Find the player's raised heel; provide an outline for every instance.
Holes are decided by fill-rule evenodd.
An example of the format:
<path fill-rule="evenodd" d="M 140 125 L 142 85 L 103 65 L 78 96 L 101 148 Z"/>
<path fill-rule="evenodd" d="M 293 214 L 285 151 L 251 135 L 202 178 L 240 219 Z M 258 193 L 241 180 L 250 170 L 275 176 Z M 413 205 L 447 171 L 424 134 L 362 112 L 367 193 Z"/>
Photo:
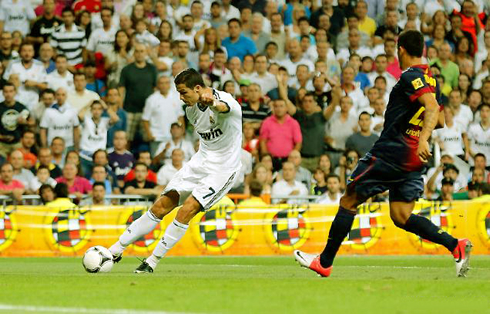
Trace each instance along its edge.
<path fill-rule="evenodd" d="M 467 239 L 458 239 L 458 245 L 452 253 L 455 260 L 456 266 L 456 275 L 459 277 L 466 277 L 469 270 L 469 263 L 470 255 L 472 248 L 472 243 Z"/>
<path fill-rule="evenodd" d="M 321 266 L 320 259 L 320 255 L 316 255 L 307 253 L 297 250 L 295 250 L 294 253 L 295 260 L 303 267 L 310 269 L 316 272 L 319 276 L 324 277 L 329 277 L 331 273 L 332 267 L 332 266 L 325 268 Z"/>
<path fill-rule="evenodd" d="M 134 270 L 134 273 L 153 273 L 154 270 L 153 269 L 146 261 L 146 259 L 144 259 L 140 265 L 139 267 Z"/>
<path fill-rule="evenodd" d="M 113 263 L 119 263 L 122 259 L 122 254 L 118 254 L 120 255 L 113 255 Z"/>

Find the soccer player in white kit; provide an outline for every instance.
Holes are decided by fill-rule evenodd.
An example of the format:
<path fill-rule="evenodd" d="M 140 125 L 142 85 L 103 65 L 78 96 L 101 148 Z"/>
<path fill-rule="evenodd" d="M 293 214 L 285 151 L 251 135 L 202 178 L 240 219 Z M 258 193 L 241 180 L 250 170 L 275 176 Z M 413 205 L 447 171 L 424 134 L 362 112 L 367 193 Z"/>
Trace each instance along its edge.
<path fill-rule="evenodd" d="M 192 218 L 201 211 L 207 210 L 215 204 L 235 185 L 241 166 L 242 122 L 241 106 L 230 94 L 206 87 L 200 74 L 192 69 L 186 69 L 175 77 L 175 86 L 180 94 L 180 98 L 185 104 L 185 112 L 188 119 L 200 136 L 200 145 L 199 150 L 183 168 L 177 172 L 161 195 L 147 212 L 129 226 L 114 245 L 109 249 L 113 255 L 115 262 L 119 262 L 126 247 L 142 236 L 152 231 L 160 222 L 163 217 L 169 213 L 183 201 L 183 205 L 178 211 L 174 220 L 166 229 L 164 235 L 155 248 L 151 256 L 143 261 L 135 271 L 137 273 L 149 273 L 153 272 L 159 261 L 184 235 Z"/>

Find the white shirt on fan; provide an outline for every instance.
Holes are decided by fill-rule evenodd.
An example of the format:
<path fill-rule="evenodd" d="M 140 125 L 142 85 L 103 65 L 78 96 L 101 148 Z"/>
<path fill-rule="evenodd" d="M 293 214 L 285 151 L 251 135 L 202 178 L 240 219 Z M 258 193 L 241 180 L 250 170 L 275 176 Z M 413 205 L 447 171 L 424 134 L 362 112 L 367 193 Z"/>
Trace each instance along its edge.
<path fill-rule="evenodd" d="M 11 0 L 3 0 L 0 4 L 0 21 L 4 21 L 4 27 L 3 31 L 8 32 L 12 32 L 16 30 L 20 31 L 24 37 L 30 33 L 30 21 L 35 19 L 36 17 L 35 13 L 29 1 L 19 0 L 15 2 Z"/>
<path fill-rule="evenodd" d="M 60 137 L 64 139 L 66 147 L 70 147 L 74 145 L 73 132 L 74 127 L 78 127 L 79 123 L 78 114 L 76 110 L 72 108 L 69 104 L 65 103 L 64 105 L 60 107 L 56 104 L 46 109 L 44 113 L 40 123 L 40 127 L 47 129 L 47 141 L 49 145 L 55 137 Z"/>
<path fill-rule="evenodd" d="M 109 127 L 110 121 L 110 117 L 101 117 L 99 123 L 96 124 L 91 115 L 87 113 L 84 118 L 82 131 L 81 132 L 81 136 L 80 147 L 82 151 L 90 152 L 92 153 L 100 149 L 106 149 L 107 143 L 107 132 Z"/>
<path fill-rule="evenodd" d="M 103 28 L 98 28 L 92 31 L 86 47 L 87 50 L 94 52 L 100 52 L 104 55 L 106 55 L 113 50 L 114 46 L 115 39 L 115 35 L 118 29 L 114 25 L 107 31 Z"/>
<path fill-rule="evenodd" d="M 218 112 L 213 106 L 202 106 L 198 104 L 191 106 L 186 106 L 185 111 L 187 117 L 200 137 L 200 144 L 199 151 L 191 158 L 190 163 L 194 163 L 212 173 L 217 173 L 234 172 L 239 171 L 241 167 L 242 121 L 242 114 L 241 107 L 231 94 L 221 91 L 213 90 L 213 94 L 216 99 L 229 107 L 229 111 L 225 112 Z"/>
<path fill-rule="evenodd" d="M 444 151 L 446 151 L 453 155 L 464 155 L 463 145 L 463 139 L 462 134 L 467 132 L 459 124 L 453 123 L 452 127 L 445 126 L 444 128 L 438 129 L 434 131 L 434 137 L 441 140 L 444 144 Z"/>
<path fill-rule="evenodd" d="M 490 166 L 490 158 L 487 157 L 490 156 L 490 127 L 486 129 L 483 128 L 480 123 L 474 123 L 469 126 L 467 134 L 470 142 L 470 147 L 474 154 L 479 153 L 483 153 L 487 158 L 487 166 Z"/>
<path fill-rule="evenodd" d="M 178 122 L 179 117 L 184 116 L 184 112 L 182 108 L 182 103 L 177 93 L 171 92 L 164 96 L 160 91 L 156 91 L 147 98 L 143 111 L 142 119 L 149 122 L 150 131 L 151 131 L 157 142 L 167 141 L 171 139 L 170 128 L 172 123 Z"/>
<path fill-rule="evenodd" d="M 65 75 L 61 76 L 58 71 L 54 71 L 47 75 L 47 83 L 49 88 L 55 91 L 56 91 L 60 88 L 64 88 L 65 89 L 67 93 L 75 91 L 74 90 L 73 74 L 68 71 L 66 71 Z"/>

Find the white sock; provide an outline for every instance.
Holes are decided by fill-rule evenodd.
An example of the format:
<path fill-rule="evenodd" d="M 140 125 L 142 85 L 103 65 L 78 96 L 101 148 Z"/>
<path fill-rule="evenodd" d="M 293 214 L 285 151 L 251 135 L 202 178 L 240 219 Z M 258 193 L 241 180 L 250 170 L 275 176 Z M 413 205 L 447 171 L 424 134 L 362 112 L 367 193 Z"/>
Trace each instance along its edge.
<path fill-rule="evenodd" d="M 155 269 L 160 259 L 165 256 L 165 254 L 185 235 L 187 228 L 188 230 L 188 225 L 180 223 L 176 219 L 167 227 L 164 235 L 155 248 L 152 254 L 146 261 L 151 268 Z"/>
<path fill-rule="evenodd" d="M 119 238 L 117 242 L 109 248 L 110 252 L 114 255 L 119 255 L 123 252 L 126 247 L 142 236 L 147 234 L 153 230 L 160 222 L 161 220 L 156 217 L 149 209 L 148 211 L 130 225 Z"/>

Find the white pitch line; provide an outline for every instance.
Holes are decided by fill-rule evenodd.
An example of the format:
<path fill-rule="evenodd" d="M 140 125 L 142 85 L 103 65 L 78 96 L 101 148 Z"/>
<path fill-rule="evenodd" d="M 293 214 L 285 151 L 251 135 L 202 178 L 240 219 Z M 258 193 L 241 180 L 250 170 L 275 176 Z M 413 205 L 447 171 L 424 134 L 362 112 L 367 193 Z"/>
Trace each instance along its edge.
<path fill-rule="evenodd" d="M 38 306 L 24 305 L 20 305 L 0 304 L 0 311 L 10 311 L 33 312 L 62 313 L 71 313 L 94 314 L 182 314 L 185 312 L 176 312 L 154 311 L 137 310 L 123 309 L 102 309 L 80 308 L 60 307 Z"/>

